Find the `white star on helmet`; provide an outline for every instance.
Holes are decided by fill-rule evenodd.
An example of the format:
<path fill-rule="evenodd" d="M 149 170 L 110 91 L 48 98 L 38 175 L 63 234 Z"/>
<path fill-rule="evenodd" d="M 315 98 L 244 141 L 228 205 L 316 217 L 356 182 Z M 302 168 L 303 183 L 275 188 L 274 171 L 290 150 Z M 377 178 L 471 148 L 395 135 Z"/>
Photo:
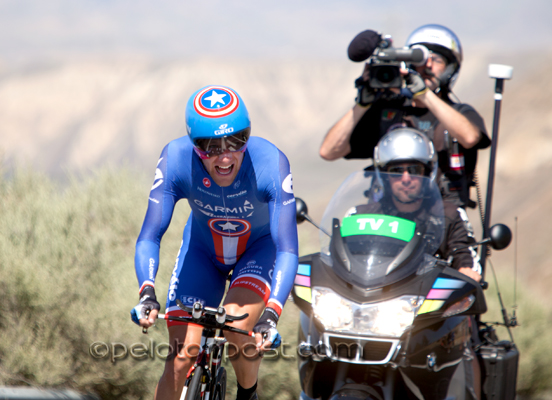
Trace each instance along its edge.
<path fill-rule="evenodd" d="M 203 99 L 208 100 L 211 102 L 210 107 L 212 107 L 216 104 L 220 102 L 223 105 L 225 105 L 225 102 L 221 99 L 224 99 L 222 98 L 228 95 L 224 93 L 218 93 L 214 90 L 212 90 L 211 95 L 212 96 L 206 97 Z"/>

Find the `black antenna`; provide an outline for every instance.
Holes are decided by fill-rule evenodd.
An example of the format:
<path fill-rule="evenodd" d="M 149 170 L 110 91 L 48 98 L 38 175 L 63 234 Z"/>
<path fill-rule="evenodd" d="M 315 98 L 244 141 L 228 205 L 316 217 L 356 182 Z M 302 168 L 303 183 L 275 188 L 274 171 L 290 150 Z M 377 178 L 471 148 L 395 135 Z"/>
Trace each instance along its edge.
<path fill-rule="evenodd" d="M 514 241 L 514 293 L 513 295 L 514 299 L 513 310 L 513 314 L 510 320 L 512 326 L 517 326 L 517 319 L 516 315 L 517 305 L 517 253 L 518 223 L 518 218 L 516 215 L 515 220 L 515 225 L 514 230 L 515 234 Z"/>
<path fill-rule="evenodd" d="M 511 342 L 514 343 L 513 334 L 512 336 L 511 327 L 517 326 L 515 319 L 511 320 L 508 316 L 508 314 L 504 306 L 497 279 L 495 271 L 491 261 L 489 262 L 492 271 L 496 286 L 497 290 L 497 294 L 500 306 L 503 319 L 503 324 L 497 323 L 496 324 L 505 326 L 509 334 Z"/>

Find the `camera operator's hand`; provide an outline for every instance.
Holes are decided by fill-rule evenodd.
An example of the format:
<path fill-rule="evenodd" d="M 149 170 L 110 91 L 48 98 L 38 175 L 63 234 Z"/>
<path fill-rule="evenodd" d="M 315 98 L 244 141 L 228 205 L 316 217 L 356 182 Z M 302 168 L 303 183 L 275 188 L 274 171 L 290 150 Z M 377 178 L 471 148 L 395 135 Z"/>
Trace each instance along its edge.
<path fill-rule="evenodd" d="M 369 84 L 369 71 L 368 64 L 366 64 L 363 73 L 360 77 L 355 80 L 355 86 L 357 89 L 357 96 L 355 100 L 357 104 L 363 107 L 366 107 L 372 104 L 376 99 L 376 92 Z"/>
<path fill-rule="evenodd" d="M 419 73 L 413 70 L 408 70 L 408 72 L 404 78 L 406 84 L 406 88 L 405 88 L 408 93 L 409 97 L 414 98 L 418 96 L 423 94 L 429 90 L 426 86 L 424 81 L 422 77 L 421 77 Z"/>
<path fill-rule="evenodd" d="M 370 105 L 375 101 L 376 97 L 376 91 L 369 86 L 369 82 L 363 80 L 363 77 L 360 77 L 355 80 L 355 86 L 357 89 L 357 97 L 355 98 L 355 102 L 362 107 L 366 107 Z"/>

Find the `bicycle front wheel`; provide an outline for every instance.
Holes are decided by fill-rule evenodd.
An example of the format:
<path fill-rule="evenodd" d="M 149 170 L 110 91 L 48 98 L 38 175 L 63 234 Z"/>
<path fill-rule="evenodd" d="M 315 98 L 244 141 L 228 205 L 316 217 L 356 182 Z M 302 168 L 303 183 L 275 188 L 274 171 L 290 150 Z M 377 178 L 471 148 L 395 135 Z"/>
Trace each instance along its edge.
<path fill-rule="evenodd" d="M 215 380 L 214 391 L 212 400 L 225 400 L 226 388 L 227 375 L 226 371 L 224 367 L 220 367 L 217 373 L 216 379 Z"/>
<path fill-rule="evenodd" d="M 201 392 L 202 380 L 204 373 L 202 366 L 197 366 L 194 371 L 190 382 L 187 389 L 185 400 L 202 400 Z"/>

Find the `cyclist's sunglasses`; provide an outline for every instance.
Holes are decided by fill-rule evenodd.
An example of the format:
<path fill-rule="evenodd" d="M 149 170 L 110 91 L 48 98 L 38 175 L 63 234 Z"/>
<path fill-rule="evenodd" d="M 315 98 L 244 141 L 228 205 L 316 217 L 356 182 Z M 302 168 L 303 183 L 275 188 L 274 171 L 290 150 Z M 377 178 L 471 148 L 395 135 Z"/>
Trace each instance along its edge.
<path fill-rule="evenodd" d="M 410 175 L 415 176 L 425 176 L 425 169 L 424 165 L 420 164 L 413 164 L 411 165 L 392 165 L 387 168 L 387 173 L 394 174 L 403 175 L 405 171 Z"/>
<path fill-rule="evenodd" d="M 195 150 L 201 159 L 207 159 L 213 156 L 217 156 L 227 151 L 233 152 L 237 152 L 239 151 L 244 152 L 250 135 L 250 128 L 247 128 L 232 135 L 221 138 L 214 138 L 196 139 L 194 142 Z"/>

